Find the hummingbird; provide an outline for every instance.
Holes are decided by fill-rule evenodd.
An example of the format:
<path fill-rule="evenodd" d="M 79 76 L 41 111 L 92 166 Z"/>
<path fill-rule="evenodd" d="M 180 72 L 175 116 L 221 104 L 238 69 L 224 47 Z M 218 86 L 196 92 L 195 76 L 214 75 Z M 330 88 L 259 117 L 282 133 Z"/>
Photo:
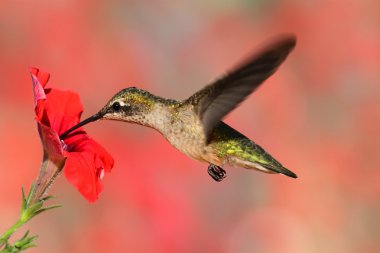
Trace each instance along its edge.
<path fill-rule="evenodd" d="M 112 97 L 105 106 L 95 114 L 79 123 L 63 133 L 60 137 L 62 141 L 76 129 L 94 121 L 103 120 L 113 120 L 133 123 L 149 127 L 157 130 L 165 137 L 170 144 L 183 153 L 192 158 L 209 164 L 207 172 L 214 180 L 219 182 L 226 177 L 226 172 L 222 167 L 226 165 L 256 170 L 267 173 L 282 174 L 293 178 L 297 178 L 296 174 L 286 168 L 261 147 L 253 141 L 222 121 L 225 116 L 235 108 L 272 75 L 285 60 L 296 44 L 296 39 L 294 35 L 282 35 L 272 40 L 236 68 L 197 92 L 183 101 L 164 98 L 154 95 L 147 91 L 134 87 L 125 88 Z"/>

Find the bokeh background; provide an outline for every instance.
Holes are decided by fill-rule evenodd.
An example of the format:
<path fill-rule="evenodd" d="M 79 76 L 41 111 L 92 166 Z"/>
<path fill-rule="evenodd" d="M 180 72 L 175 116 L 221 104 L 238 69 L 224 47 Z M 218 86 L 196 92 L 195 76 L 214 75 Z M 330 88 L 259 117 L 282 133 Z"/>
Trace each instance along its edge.
<path fill-rule="evenodd" d="M 242 169 L 229 169 L 227 178 L 221 183 L 214 182 L 206 173 L 207 165 L 190 159 L 173 148 L 155 131 L 134 125 L 114 122 L 97 122 L 85 129 L 113 155 L 116 163 L 113 172 L 104 178 L 104 190 L 98 202 L 89 205 L 61 175 L 50 191 L 64 207 L 41 215 L 23 227 L 39 235 L 38 247 L 28 252 L 142 252 L 146 253 L 191 252 L 235 253 L 260 252 L 325 252 L 380 252 L 380 2 L 376 0 L 356 1 L 321 1 L 311 0 L 269 1 L 265 0 L 179 1 L 174 0 L 144 1 L 91 0 L 86 1 L 62 0 L 38 1 L 1 0 L 0 11 L 0 230 L 4 231 L 17 219 L 21 197 L 21 186 L 28 187 L 35 178 L 43 155 L 34 120 L 32 87 L 28 68 L 32 65 L 51 72 L 50 86 L 80 93 L 85 110 L 84 116 L 92 115 L 115 93 L 128 86 L 138 86 L 161 96 L 184 99 L 238 63 L 259 45 L 278 33 L 291 32 L 297 35 L 299 44 L 280 70 L 236 110 L 224 120 L 261 145 L 280 161 L 299 175 L 297 180 L 277 175 L 268 175 Z"/>

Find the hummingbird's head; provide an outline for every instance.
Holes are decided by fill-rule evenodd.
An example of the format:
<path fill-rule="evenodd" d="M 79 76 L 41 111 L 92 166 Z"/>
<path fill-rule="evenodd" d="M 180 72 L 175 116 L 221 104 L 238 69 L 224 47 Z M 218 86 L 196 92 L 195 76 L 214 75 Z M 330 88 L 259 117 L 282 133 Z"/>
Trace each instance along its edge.
<path fill-rule="evenodd" d="M 152 109 L 155 104 L 155 96 L 144 90 L 139 89 L 134 87 L 130 87 L 122 90 L 112 97 L 109 101 L 98 113 L 101 119 L 105 119 L 114 120 L 139 123 Z"/>
<path fill-rule="evenodd" d="M 147 120 L 145 116 L 151 111 L 155 104 L 157 98 L 148 92 L 134 87 L 130 87 L 122 90 L 112 97 L 108 102 L 99 112 L 88 118 L 82 121 L 65 132 L 60 136 L 60 139 L 65 139 L 69 133 L 75 130 L 80 127 L 97 120 L 104 119 L 123 121 L 143 124 Z"/>

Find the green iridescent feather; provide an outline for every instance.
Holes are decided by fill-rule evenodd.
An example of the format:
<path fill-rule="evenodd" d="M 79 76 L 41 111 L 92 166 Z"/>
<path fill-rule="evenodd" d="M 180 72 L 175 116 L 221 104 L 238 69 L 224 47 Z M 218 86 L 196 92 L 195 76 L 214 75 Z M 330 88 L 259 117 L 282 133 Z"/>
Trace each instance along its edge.
<path fill-rule="evenodd" d="M 292 177 L 297 177 L 294 173 L 285 168 L 276 160 L 262 148 L 257 144 L 249 139 L 245 136 L 226 124 L 222 122 L 214 129 L 211 139 L 210 145 L 214 147 L 218 151 L 217 156 L 223 159 L 236 158 L 258 164 L 259 165 L 272 171 L 280 173 L 285 174 Z"/>

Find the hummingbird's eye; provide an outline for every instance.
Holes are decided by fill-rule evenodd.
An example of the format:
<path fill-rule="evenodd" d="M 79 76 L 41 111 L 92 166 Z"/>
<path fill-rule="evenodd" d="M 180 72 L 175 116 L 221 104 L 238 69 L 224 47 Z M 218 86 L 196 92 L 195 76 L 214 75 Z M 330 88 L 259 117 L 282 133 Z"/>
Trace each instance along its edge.
<path fill-rule="evenodd" d="M 121 107 L 119 102 L 115 102 L 112 106 L 113 110 L 116 112 L 120 110 L 120 106 Z"/>

